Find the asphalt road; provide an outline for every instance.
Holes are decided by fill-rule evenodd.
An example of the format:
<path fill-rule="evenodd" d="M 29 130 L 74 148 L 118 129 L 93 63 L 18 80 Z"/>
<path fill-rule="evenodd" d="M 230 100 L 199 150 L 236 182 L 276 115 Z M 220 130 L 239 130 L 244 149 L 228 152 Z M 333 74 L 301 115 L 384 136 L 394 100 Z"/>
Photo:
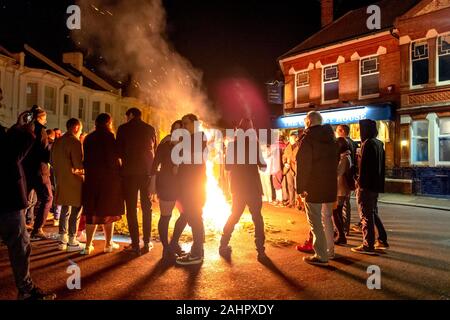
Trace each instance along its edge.
<path fill-rule="evenodd" d="M 162 246 L 156 241 L 154 250 L 148 254 L 133 259 L 121 252 L 103 254 L 103 241 L 95 241 L 96 250 L 92 256 L 81 256 L 76 253 L 65 253 L 57 250 L 57 243 L 51 240 L 33 243 L 31 273 L 35 283 L 48 290 L 54 290 L 60 299 L 450 299 L 450 212 L 446 211 L 380 204 L 379 211 L 387 229 L 391 248 L 379 256 L 368 256 L 351 253 L 350 247 L 360 244 L 361 234 L 352 233 L 348 247 L 336 247 L 337 258 L 326 268 L 308 265 L 301 260 L 304 255 L 293 248 L 294 244 L 303 242 L 309 230 L 304 213 L 290 209 L 265 206 L 263 212 L 267 226 L 267 252 L 273 262 L 263 265 L 257 261 L 251 229 L 248 222 L 242 224 L 232 237 L 233 254 L 231 261 L 225 261 L 217 252 L 219 234 L 210 234 L 207 239 L 204 265 L 185 267 L 164 266 L 160 261 Z M 0 248 L 0 299 L 15 299 L 16 292 L 5 246 Z M 81 289 L 68 290 L 66 282 L 69 275 L 66 271 L 71 261 L 79 265 L 81 272 Z M 381 271 L 381 289 L 368 289 L 366 282 L 368 277 L 367 268 L 372 265 L 379 266 Z"/>

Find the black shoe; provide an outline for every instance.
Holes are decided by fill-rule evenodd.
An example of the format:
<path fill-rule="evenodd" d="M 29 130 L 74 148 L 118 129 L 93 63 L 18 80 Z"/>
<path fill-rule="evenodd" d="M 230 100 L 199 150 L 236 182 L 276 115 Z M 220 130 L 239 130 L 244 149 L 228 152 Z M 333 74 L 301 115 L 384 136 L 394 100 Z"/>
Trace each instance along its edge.
<path fill-rule="evenodd" d="M 323 261 L 318 259 L 317 257 L 313 256 L 305 256 L 307 257 L 303 257 L 303 261 L 309 264 L 321 266 L 328 266 L 328 261 Z"/>
<path fill-rule="evenodd" d="M 147 244 L 144 244 L 144 246 L 141 251 L 142 254 L 145 254 L 150 252 L 153 248 L 154 247 L 152 242 L 151 242 Z"/>
<path fill-rule="evenodd" d="M 229 258 L 231 255 L 232 251 L 232 247 L 228 245 L 226 246 L 220 246 L 219 248 L 219 252 L 220 256 L 224 257 L 225 258 Z"/>
<path fill-rule="evenodd" d="M 57 294 L 44 292 L 44 291 L 37 287 L 35 287 L 28 293 L 19 293 L 18 300 L 54 300 L 56 299 L 56 295 Z"/>
<path fill-rule="evenodd" d="M 32 232 L 30 238 L 31 241 L 36 241 L 47 240 L 48 238 L 46 234 L 44 233 L 42 229 L 38 229 L 40 230 L 34 231 Z"/>
<path fill-rule="evenodd" d="M 182 250 L 181 246 L 177 243 L 175 244 L 170 244 L 170 249 L 176 256 L 181 257 L 187 254 L 184 250 Z"/>
<path fill-rule="evenodd" d="M 176 258 L 176 255 L 168 248 L 163 248 L 163 252 L 162 259 L 164 262 L 172 263 L 175 262 Z"/>
<path fill-rule="evenodd" d="M 140 256 L 141 254 L 140 248 L 136 248 L 131 245 L 127 246 L 126 246 L 122 252 L 129 254 L 136 255 L 136 256 Z"/>
<path fill-rule="evenodd" d="M 373 248 L 370 248 L 363 245 L 360 245 L 360 246 L 352 248 L 351 249 L 352 252 L 363 254 L 370 255 L 376 255 L 376 253 Z"/>
<path fill-rule="evenodd" d="M 383 241 L 377 240 L 375 244 L 375 249 L 382 250 L 388 249 L 389 247 L 389 245 L 387 241 Z"/>
<path fill-rule="evenodd" d="M 190 253 L 186 255 L 178 258 L 176 259 L 176 263 L 179 265 L 194 265 L 203 263 L 203 257 L 201 256 L 195 256 Z"/>
<path fill-rule="evenodd" d="M 337 245 L 346 245 L 347 243 L 347 242 L 346 238 L 340 238 L 338 239 L 334 242 L 336 246 Z"/>

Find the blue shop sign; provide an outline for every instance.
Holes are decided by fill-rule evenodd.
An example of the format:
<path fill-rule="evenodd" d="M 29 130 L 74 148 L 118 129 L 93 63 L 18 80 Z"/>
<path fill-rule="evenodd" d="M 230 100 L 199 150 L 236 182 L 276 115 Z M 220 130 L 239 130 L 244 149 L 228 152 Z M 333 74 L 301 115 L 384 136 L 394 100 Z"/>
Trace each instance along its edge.
<path fill-rule="evenodd" d="M 360 120 L 364 119 L 379 120 L 394 120 L 394 115 L 391 105 L 383 105 L 381 106 L 363 106 L 343 109 L 325 110 L 320 112 L 323 118 L 323 123 L 332 125 L 356 123 Z M 302 114 L 297 114 L 282 116 L 275 120 L 274 127 L 280 129 L 285 129 L 300 128 L 305 126 L 304 121 L 307 113 L 300 113 Z"/>

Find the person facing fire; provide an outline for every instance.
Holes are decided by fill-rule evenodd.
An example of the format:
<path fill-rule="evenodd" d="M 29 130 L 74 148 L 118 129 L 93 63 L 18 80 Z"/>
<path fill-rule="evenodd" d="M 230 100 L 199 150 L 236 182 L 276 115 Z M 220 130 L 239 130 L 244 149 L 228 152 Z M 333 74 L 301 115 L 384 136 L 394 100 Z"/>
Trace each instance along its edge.
<path fill-rule="evenodd" d="M 183 252 L 178 243 L 181 235 L 187 224 L 186 219 L 180 209 L 180 215 L 175 224 L 171 242 L 169 244 L 168 235 L 169 224 L 172 214 L 172 212 L 176 204 L 178 193 L 177 184 L 178 186 L 178 179 L 175 170 L 175 165 L 171 159 L 171 155 L 174 144 L 174 141 L 171 141 L 171 134 L 176 130 L 182 128 L 182 120 L 176 120 L 171 127 L 171 133 L 162 140 L 157 148 L 155 158 L 152 167 L 151 175 L 156 177 L 156 183 L 155 188 L 159 199 L 160 213 L 161 214 L 158 225 L 159 238 L 163 246 L 163 260 L 170 262 L 177 256 L 182 256 Z"/>
<path fill-rule="evenodd" d="M 239 221 L 244 211 L 246 206 L 248 206 L 255 226 L 255 242 L 258 255 L 258 261 L 262 262 L 267 259 L 264 243 L 265 243 L 264 222 L 261 212 L 262 204 L 262 187 L 258 169 L 266 170 L 267 165 L 264 161 L 257 138 L 256 132 L 247 136 L 248 130 L 253 130 L 253 122 L 249 119 L 242 119 L 240 123 L 238 131 L 234 141 L 230 142 L 227 152 L 227 157 L 225 169 L 230 171 L 231 181 L 232 203 L 232 212 L 227 222 L 224 227 L 219 249 L 220 255 L 226 258 L 230 257 L 232 249 L 229 243 L 235 226 Z M 252 160 L 252 154 L 256 156 Z"/>
<path fill-rule="evenodd" d="M 205 187 L 206 181 L 206 164 L 203 156 L 204 152 L 207 147 L 205 134 L 198 130 L 199 121 L 197 116 L 193 114 L 188 114 L 182 117 L 183 128 L 188 131 L 190 140 L 190 146 L 187 157 L 190 161 L 185 161 L 180 164 L 177 169 L 178 185 L 179 189 L 178 198 L 183 213 L 188 223 L 192 230 L 193 242 L 190 253 L 176 259 L 176 263 L 180 265 L 185 265 L 202 264 L 204 257 L 204 225 L 202 215 L 202 210 L 206 200 L 206 191 Z M 201 148 L 195 146 L 201 141 Z M 195 154 L 199 152 L 203 154 L 199 157 Z"/>
<path fill-rule="evenodd" d="M 127 122 L 119 127 L 117 131 L 117 144 L 119 156 L 122 162 L 121 172 L 123 179 L 123 188 L 125 199 L 128 225 L 132 242 L 130 246 L 125 249 L 125 252 L 140 256 L 141 252 L 139 241 L 139 227 L 137 215 L 137 208 L 138 194 L 139 192 L 142 211 L 143 235 L 143 240 L 144 244 L 143 253 L 147 253 L 151 250 L 153 246 L 151 242 L 151 225 L 152 211 L 149 191 L 150 189 L 150 178 L 156 147 L 156 138 L 155 129 L 150 125 L 141 120 L 141 111 L 136 108 L 131 108 L 126 111 Z"/>

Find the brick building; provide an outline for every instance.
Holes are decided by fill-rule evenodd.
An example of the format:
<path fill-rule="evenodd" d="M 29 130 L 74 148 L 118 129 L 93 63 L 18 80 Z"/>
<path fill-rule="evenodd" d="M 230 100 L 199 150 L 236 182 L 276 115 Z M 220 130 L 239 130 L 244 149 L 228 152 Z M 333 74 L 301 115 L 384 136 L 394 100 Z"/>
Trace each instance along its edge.
<path fill-rule="evenodd" d="M 421 103 L 416 99 L 437 99 L 436 104 L 443 108 L 442 112 L 449 111 L 448 94 L 448 82 L 438 82 L 437 72 L 442 72 L 445 78 L 449 70 L 447 58 L 441 59 L 441 69 L 429 58 L 429 85 L 418 87 L 409 85 L 410 55 L 411 40 L 408 43 L 407 33 L 412 40 L 426 37 L 428 32 L 430 48 L 437 57 L 439 43 L 441 48 L 440 54 L 447 52 L 448 41 L 437 36 L 448 30 L 449 16 L 447 5 L 450 1 L 386 0 L 376 3 L 380 13 L 381 24 L 379 29 L 369 29 L 367 21 L 375 11 L 370 6 L 351 11 L 334 21 L 331 17 L 333 1 L 322 1 L 322 29 L 279 58 L 279 62 L 285 78 L 284 115 L 276 120 L 276 127 L 287 130 L 297 129 L 303 127 L 303 119 L 309 110 L 320 110 L 326 122 L 334 125 L 345 123 L 351 127 L 351 137 L 355 140 L 359 140 L 359 119 L 369 118 L 377 121 L 380 139 L 384 142 L 386 151 L 387 189 L 392 192 L 419 193 L 427 193 L 417 189 L 421 182 L 412 173 L 410 158 L 417 152 L 409 149 L 410 130 L 416 125 L 413 120 L 409 130 L 406 116 L 399 115 L 410 113 L 408 103 Z M 435 144 L 448 143 L 442 136 Z M 450 187 L 447 191 L 441 190 L 438 194 L 450 194 Z M 430 32 L 422 30 L 424 25 L 429 26 Z M 440 21 L 440 26 L 434 26 L 436 21 Z M 425 112 L 419 112 L 423 118 Z M 424 165 L 431 166 L 431 161 Z M 417 140 L 414 136 L 410 142 Z M 428 21 L 426 25 L 421 19 Z"/>
<path fill-rule="evenodd" d="M 397 18 L 395 25 L 398 30 L 401 59 L 400 75 L 401 107 L 397 110 L 399 119 L 399 139 L 396 166 L 392 176 L 412 181 L 414 190 L 416 194 L 450 195 L 450 0 L 423 0 L 409 11 Z"/>

